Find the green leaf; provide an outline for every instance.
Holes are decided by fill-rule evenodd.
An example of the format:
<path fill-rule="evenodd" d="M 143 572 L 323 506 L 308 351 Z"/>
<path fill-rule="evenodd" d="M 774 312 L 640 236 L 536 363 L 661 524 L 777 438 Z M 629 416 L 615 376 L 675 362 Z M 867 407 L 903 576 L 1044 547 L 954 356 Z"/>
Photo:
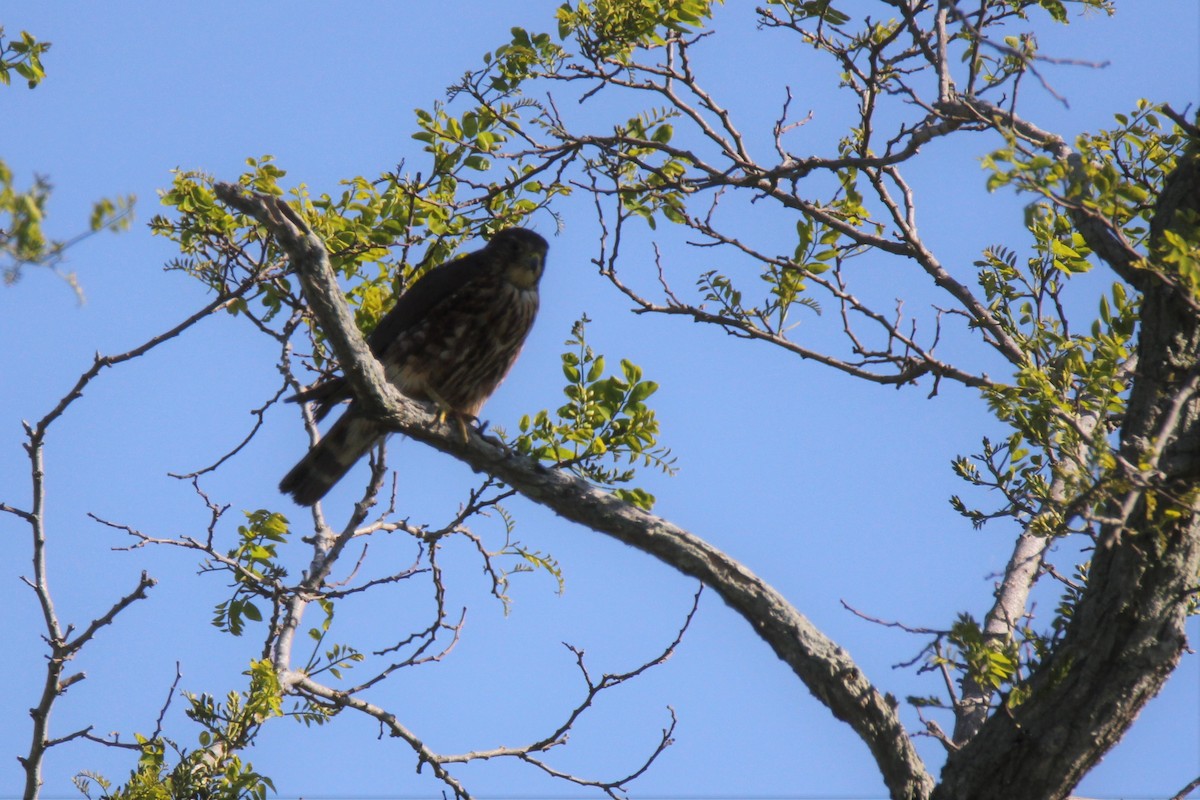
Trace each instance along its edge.
<path fill-rule="evenodd" d="M 594 383 L 603 375 L 605 363 L 604 357 L 600 356 L 594 360 L 589 369 L 586 379 L 587 383 Z"/>
<path fill-rule="evenodd" d="M 622 359 L 620 363 L 622 371 L 626 381 L 630 384 L 634 384 L 641 380 L 642 374 L 641 368 L 627 359 Z"/>
<path fill-rule="evenodd" d="M 630 401 L 637 403 L 642 402 L 655 393 L 659 388 L 658 384 L 652 381 L 642 381 L 633 386 L 630 393 Z"/>
<path fill-rule="evenodd" d="M 647 511 L 651 510 L 656 499 L 653 495 L 640 488 L 629 489 L 619 488 L 613 491 L 613 495 L 639 508 Z"/>

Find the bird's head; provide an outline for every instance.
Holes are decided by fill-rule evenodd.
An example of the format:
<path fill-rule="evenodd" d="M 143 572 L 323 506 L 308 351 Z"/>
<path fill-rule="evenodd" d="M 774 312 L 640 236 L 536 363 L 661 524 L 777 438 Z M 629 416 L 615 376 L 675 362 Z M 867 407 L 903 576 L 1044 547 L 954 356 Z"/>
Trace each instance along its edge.
<path fill-rule="evenodd" d="M 514 285 L 521 289 L 531 289 L 536 287 L 543 273 L 548 244 L 542 236 L 529 230 L 521 228 L 508 228 L 497 233 L 488 244 L 486 248 L 497 262 L 501 265 L 507 279 Z"/>

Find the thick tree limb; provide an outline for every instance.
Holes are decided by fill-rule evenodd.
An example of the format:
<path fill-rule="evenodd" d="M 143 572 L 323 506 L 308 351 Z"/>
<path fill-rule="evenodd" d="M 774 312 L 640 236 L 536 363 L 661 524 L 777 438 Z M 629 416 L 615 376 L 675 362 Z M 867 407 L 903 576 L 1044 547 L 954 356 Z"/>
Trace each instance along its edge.
<path fill-rule="evenodd" d="M 1103 526 L 1085 586 L 1064 635 L 1028 681 L 1029 698 L 1022 704 L 995 712 L 964 747 L 950 755 L 935 798 L 1063 798 L 1120 738 L 1173 672 L 1187 644 L 1185 624 L 1200 568 L 1200 456 L 1200 367 L 1200 314 L 1189 291 L 1172 279 L 1167 265 L 1157 271 L 1147 270 L 1141 309 L 1138 362 L 1119 442 L 1128 490 L 1111 499 L 1118 516 Z M 1153 223 L 1150 248 L 1153 259 L 1164 231 L 1174 228 L 1180 237 L 1196 237 L 1181 211 L 1200 212 L 1200 155 L 1184 156 L 1164 184 Z"/>
<path fill-rule="evenodd" d="M 877 691 L 848 654 L 820 631 L 773 588 L 731 557 L 684 529 L 626 503 L 576 477 L 547 468 L 474 434 L 464 443 L 455 425 L 437 422 L 433 414 L 414 401 L 404 398 L 384 380 L 382 370 L 367 348 L 348 313 L 322 244 L 293 210 L 277 198 L 245 193 L 230 184 L 216 185 L 218 198 L 262 222 L 283 246 L 303 284 L 306 298 L 327 336 L 361 407 L 394 429 L 463 461 L 475 469 L 494 475 L 530 499 L 567 518 L 656 557 L 678 571 L 705 582 L 742 616 L 834 715 L 851 726 L 869 747 L 893 798 L 927 798 L 934 784 L 898 718 L 894 702 Z"/>

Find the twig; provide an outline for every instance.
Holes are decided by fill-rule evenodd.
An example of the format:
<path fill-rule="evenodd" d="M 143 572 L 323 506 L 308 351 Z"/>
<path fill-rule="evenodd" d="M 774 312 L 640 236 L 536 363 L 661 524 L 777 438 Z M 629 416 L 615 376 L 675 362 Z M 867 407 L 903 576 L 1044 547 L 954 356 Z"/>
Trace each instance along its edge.
<path fill-rule="evenodd" d="M 1184 800 L 1191 792 L 1200 787 L 1200 777 L 1198 777 L 1191 781 L 1171 798 L 1171 800 Z"/>
<path fill-rule="evenodd" d="M 231 450 L 227 452 L 212 464 L 192 472 L 184 474 L 168 473 L 170 477 L 183 480 L 196 478 L 204 474 L 214 471 L 227 461 L 238 453 L 252 440 L 264 423 L 266 411 L 279 401 L 280 397 L 290 388 L 285 382 L 270 400 L 260 407 L 249 412 L 257 418 L 248 434 Z"/>

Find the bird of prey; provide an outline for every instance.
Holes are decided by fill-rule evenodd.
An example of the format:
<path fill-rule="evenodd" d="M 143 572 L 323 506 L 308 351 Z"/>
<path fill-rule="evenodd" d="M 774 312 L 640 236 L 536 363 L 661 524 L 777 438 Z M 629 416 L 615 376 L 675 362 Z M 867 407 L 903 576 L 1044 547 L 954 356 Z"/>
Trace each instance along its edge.
<path fill-rule="evenodd" d="M 387 379 L 409 398 L 435 402 L 441 414 L 457 417 L 465 432 L 465 419 L 477 418 L 482 407 L 512 367 L 533 324 L 539 303 L 538 284 L 543 272 L 548 243 L 539 235 L 526 229 L 512 228 L 499 231 L 483 248 L 431 269 L 402 294 L 366 341 L 383 366 Z M 350 400 L 349 408 L 281 481 L 280 490 L 302 505 L 316 504 L 388 431 L 361 413 L 344 378 L 336 376 L 288 399 L 298 402 L 315 401 L 318 422 L 341 401 Z"/>

